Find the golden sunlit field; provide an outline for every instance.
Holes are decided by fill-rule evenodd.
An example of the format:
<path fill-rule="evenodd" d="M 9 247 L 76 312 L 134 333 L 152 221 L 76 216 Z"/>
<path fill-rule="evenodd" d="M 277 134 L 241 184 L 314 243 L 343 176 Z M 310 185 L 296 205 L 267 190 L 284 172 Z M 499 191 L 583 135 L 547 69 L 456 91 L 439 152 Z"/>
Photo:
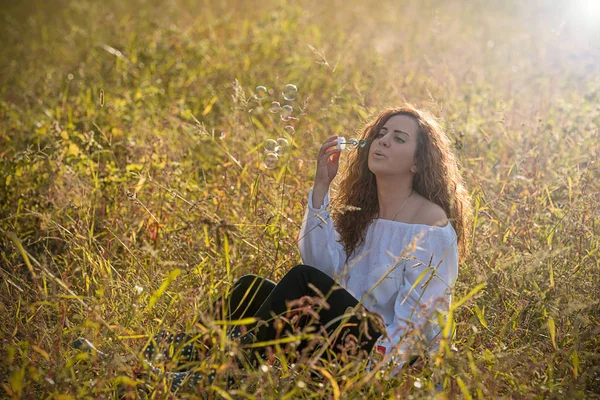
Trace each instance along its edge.
<path fill-rule="evenodd" d="M 59 399 L 102 398 L 403 398 L 600 398 L 600 4 L 593 1 L 439 0 L 327 1 L 89 0 L 9 1 L 2 1 L 0 76 L 0 397 Z M 227 327 L 212 319 L 209 306 L 243 274 L 254 273 L 277 280 L 301 260 L 296 245 L 321 143 L 332 134 L 353 137 L 382 109 L 405 101 L 432 110 L 441 120 L 458 156 L 473 201 L 474 219 L 469 257 L 461 259 L 452 319 L 439 352 L 423 365 L 407 368 L 393 378 L 384 370 L 366 376 L 363 362 L 281 365 L 249 371 L 236 371 L 224 333 Z M 210 354 L 196 365 L 197 370 L 218 369 L 217 380 L 171 393 L 169 378 L 147 371 L 141 352 L 152 336 L 164 328 L 197 333 L 214 341 Z M 98 349 L 87 352 L 71 346 L 78 337 L 87 338 Z M 276 156 L 265 153 L 264 141 L 281 138 L 279 148 Z M 298 88 L 295 100 L 285 100 L 281 93 L 289 83 Z M 227 373 L 242 376 L 236 385 L 228 386 Z"/>

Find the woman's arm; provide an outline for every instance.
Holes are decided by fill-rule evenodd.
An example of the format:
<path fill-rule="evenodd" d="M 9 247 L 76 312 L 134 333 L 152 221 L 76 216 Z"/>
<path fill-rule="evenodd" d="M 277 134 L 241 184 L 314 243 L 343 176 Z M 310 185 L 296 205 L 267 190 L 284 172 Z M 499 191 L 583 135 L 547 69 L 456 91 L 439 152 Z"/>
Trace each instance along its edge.
<path fill-rule="evenodd" d="M 299 250 L 304 264 L 312 266 L 322 271 L 334 279 L 341 269 L 345 261 L 345 253 L 342 245 L 337 242 L 338 236 L 329 213 L 329 193 L 325 192 L 320 208 L 313 207 L 315 194 L 313 188 L 310 192 L 306 211 L 303 220 L 299 238 Z"/>
<path fill-rule="evenodd" d="M 315 209 L 319 209 L 323 206 L 325 202 L 325 198 L 328 194 L 329 189 L 329 185 L 315 183 L 315 184 L 312 190 L 312 200 L 307 203 Z"/>
<path fill-rule="evenodd" d="M 329 211 L 329 188 L 338 171 L 339 164 L 340 150 L 336 149 L 337 136 L 333 135 L 326 140 L 319 149 L 317 157 L 317 165 L 315 173 L 314 185 L 309 194 L 307 208 L 303 220 L 299 238 L 299 248 L 303 263 L 319 269 L 335 279 L 338 272 L 345 261 L 345 253 L 342 246 L 337 241 L 337 237 Z"/>

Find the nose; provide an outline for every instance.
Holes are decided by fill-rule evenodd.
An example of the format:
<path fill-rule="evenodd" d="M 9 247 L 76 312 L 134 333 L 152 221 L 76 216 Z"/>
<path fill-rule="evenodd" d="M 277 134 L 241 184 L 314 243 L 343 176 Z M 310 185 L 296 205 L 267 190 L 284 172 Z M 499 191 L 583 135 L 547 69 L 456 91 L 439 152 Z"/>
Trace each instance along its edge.
<path fill-rule="evenodd" d="M 388 134 L 384 134 L 383 136 L 379 138 L 378 143 L 381 145 L 385 147 L 389 147 L 390 145 L 389 140 L 389 136 Z"/>

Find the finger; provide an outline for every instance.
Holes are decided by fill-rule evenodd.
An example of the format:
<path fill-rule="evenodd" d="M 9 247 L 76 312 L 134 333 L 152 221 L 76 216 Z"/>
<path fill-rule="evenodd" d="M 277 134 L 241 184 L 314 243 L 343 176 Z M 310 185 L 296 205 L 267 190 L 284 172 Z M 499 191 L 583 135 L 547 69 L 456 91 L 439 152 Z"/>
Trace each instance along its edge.
<path fill-rule="evenodd" d="M 336 142 L 336 141 L 338 137 L 337 135 L 333 135 L 328 138 L 323 142 L 322 147 L 324 147 L 328 145 L 329 144 Z"/>
<path fill-rule="evenodd" d="M 341 152 L 333 152 L 326 155 L 326 159 L 329 165 L 330 164 L 336 164 L 340 157 Z"/>
<path fill-rule="evenodd" d="M 333 163 L 337 164 L 341 156 L 341 151 L 336 151 L 338 152 L 333 153 L 331 157 Z"/>
<path fill-rule="evenodd" d="M 327 157 L 331 154 L 335 152 L 341 152 L 341 149 L 336 148 L 337 142 L 331 142 L 333 143 L 329 143 L 327 147 L 323 147 L 319 155 L 319 156 L 323 156 Z"/>
<path fill-rule="evenodd" d="M 336 150 L 327 155 L 328 164 L 331 165 L 337 165 L 340 157 L 341 155 L 341 151 L 337 150 Z"/>
<path fill-rule="evenodd" d="M 326 149 L 327 149 L 337 144 L 337 141 L 334 139 L 337 139 L 338 136 L 337 135 L 333 135 L 324 142 L 321 147 L 319 153 L 319 155 L 322 155 Z"/>
<path fill-rule="evenodd" d="M 331 142 L 325 142 L 321 147 L 319 153 L 322 154 L 328 149 L 332 147 L 337 145 L 337 142 L 335 141 Z"/>

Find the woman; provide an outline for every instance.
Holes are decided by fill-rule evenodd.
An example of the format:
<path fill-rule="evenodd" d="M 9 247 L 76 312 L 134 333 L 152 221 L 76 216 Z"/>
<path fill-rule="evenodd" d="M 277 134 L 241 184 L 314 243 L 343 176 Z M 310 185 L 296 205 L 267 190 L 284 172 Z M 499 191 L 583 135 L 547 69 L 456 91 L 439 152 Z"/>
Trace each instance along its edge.
<path fill-rule="evenodd" d="M 292 331 L 292 325 L 304 327 L 312 321 L 327 338 L 326 347 L 339 355 L 347 351 L 348 338 L 352 338 L 356 348 L 372 355 L 373 359 L 395 355 L 395 367 L 400 367 L 419 343 L 430 349 L 434 348 L 440 332 L 438 311 L 448 311 L 452 288 L 458 275 L 458 256 L 466 254 L 466 241 L 471 213 L 469 196 L 464 186 L 449 140 L 432 114 L 405 103 L 402 107 L 386 109 L 364 128 L 361 138 L 364 145 L 352 153 L 333 202 L 329 204 L 331 182 L 337 175 L 341 151 L 336 136 L 329 137 L 319 149 L 314 185 L 310 192 L 300 234 L 299 249 L 304 264 L 292 268 L 278 284 L 253 275 L 244 276 L 236 284 L 226 302 L 226 317 L 234 319 L 253 317 L 262 322 L 245 328 L 236 327 L 231 335 L 265 354 L 266 344 L 285 337 Z M 298 319 L 288 308 L 305 310 L 308 302 L 310 310 Z M 309 347 L 309 340 L 300 340 L 297 352 Z M 363 305 L 369 313 L 359 311 Z"/>
<path fill-rule="evenodd" d="M 469 197 L 462 180 L 448 139 L 432 114 L 407 104 L 397 108 L 384 110 L 363 132 L 368 146 L 353 154 L 333 205 L 339 211 L 331 216 L 327 210 L 329 185 L 337 173 L 339 152 L 330 148 L 331 138 L 326 141 L 320 154 L 314 186 L 309 197 L 309 205 L 302 229 L 305 233 L 299 244 L 303 261 L 334 277 L 368 309 L 381 315 L 385 322 L 387 336 L 380 337 L 374 350 L 379 357 L 395 350 L 400 355 L 407 353 L 410 343 L 408 336 L 420 336 L 431 349 L 439 336 L 439 327 L 433 311 L 447 311 L 451 298 L 450 292 L 458 275 L 458 254 L 466 254 L 466 241 L 471 213 Z M 321 219 L 313 218 L 320 213 Z"/>

